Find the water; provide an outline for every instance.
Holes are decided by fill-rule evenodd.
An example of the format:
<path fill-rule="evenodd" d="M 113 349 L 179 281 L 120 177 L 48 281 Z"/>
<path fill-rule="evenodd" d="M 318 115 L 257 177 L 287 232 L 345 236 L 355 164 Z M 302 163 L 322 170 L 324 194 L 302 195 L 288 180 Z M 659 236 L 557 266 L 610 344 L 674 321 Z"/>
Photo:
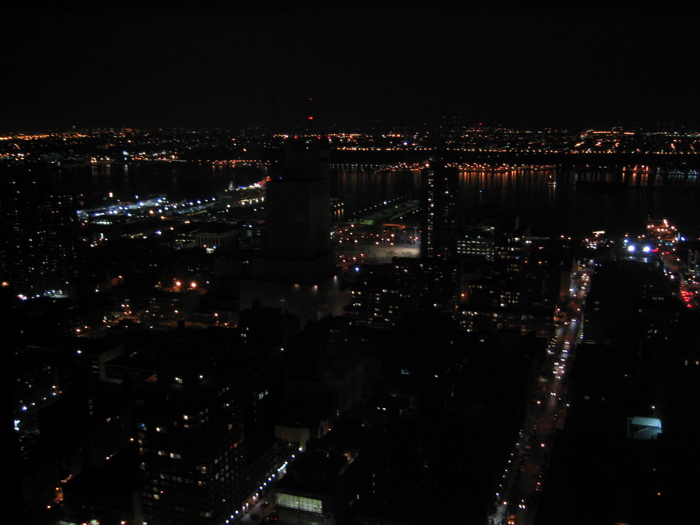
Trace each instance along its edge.
<path fill-rule="evenodd" d="M 232 181 L 235 185 L 246 185 L 260 180 L 266 175 L 262 169 L 251 167 L 237 167 L 227 164 L 218 165 L 178 162 L 171 163 L 161 162 L 128 165 L 112 164 L 100 164 L 67 168 L 62 168 L 57 176 L 64 190 L 98 200 L 111 194 L 125 202 L 153 195 L 165 195 L 173 201 L 214 197 L 218 192 L 227 188 Z"/>
<path fill-rule="evenodd" d="M 618 168 L 576 170 L 567 168 L 541 166 L 524 168 L 468 168 L 460 171 L 458 200 L 461 215 L 468 217 L 491 217 L 501 212 L 519 215 L 524 222 L 532 225 L 534 233 L 553 235 L 561 234 L 579 237 L 602 230 L 614 235 L 643 232 L 648 218 L 667 218 L 687 235 L 700 235 L 700 177 L 692 173 L 660 176 L 651 171 L 634 171 Z M 398 171 L 384 172 L 377 169 L 344 167 L 335 171 L 337 197 L 346 202 L 347 209 L 351 210 L 402 195 L 417 199 L 420 195 L 420 173 L 416 171 Z"/>
<path fill-rule="evenodd" d="M 541 166 L 526 168 L 493 168 L 475 167 L 460 171 L 458 202 L 463 215 L 488 217 L 500 212 L 517 214 L 533 226 L 534 232 L 543 234 L 581 236 L 596 230 L 604 230 L 612 235 L 643 230 L 647 218 L 667 218 L 685 235 L 696 236 L 700 234 L 700 177 L 690 172 L 659 175 L 651 171 L 634 171 L 620 168 L 580 169 Z M 64 169 L 57 176 L 65 189 L 97 201 L 111 193 L 124 200 L 156 194 L 166 195 L 172 200 L 212 197 L 230 185 L 246 185 L 264 178 L 265 170 L 253 167 L 213 166 L 207 164 L 185 163 L 155 163 L 132 166 L 104 165 Z M 344 165 L 331 167 L 331 195 L 344 203 L 346 217 L 361 209 L 395 198 L 420 199 L 421 172 L 414 170 L 382 170 L 379 166 L 361 165 Z M 555 185 L 547 184 L 551 180 L 556 181 Z"/>
<path fill-rule="evenodd" d="M 549 234 L 562 234 L 574 236 L 588 235 L 591 231 L 601 230 L 617 235 L 629 232 L 642 232 L 648 218 L 667 218 L 689 234 L 698 234 L 700 222 L 700 183 L 696 177 L 678 179 L 653 177 L 647 174 L 632 176 L 618 169 L 592 170 L 581 171 L 557 168 L 549 170 L 487 174 L 473 173 L 465 174 L 460 191 L 471 206 L 477 206 L 480 200 L 482 205 L 513 212 L 530 221 L 534 229 Z M 548 184 L 550 177 L 555 181 L 555 185 Z"/>

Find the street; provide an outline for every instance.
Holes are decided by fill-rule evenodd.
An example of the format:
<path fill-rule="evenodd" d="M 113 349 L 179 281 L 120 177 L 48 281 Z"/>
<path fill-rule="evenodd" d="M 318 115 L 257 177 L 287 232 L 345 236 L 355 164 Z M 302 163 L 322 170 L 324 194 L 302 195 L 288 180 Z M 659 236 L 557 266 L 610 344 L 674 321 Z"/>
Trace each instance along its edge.
<path fill-rule="evenodd" d="M 548 346 L 545 372 L 537 378 L 538 383 L 531 391 L 531 397 L 528 401 L 523 425 L 503 472 L 502 481 L 496 494 L 492 513 L 488 519 L 489 525 L 511 524 L 516 525 L 531 525 L 534 521 L 538 503 L 555 438 L 557 427 L 563 428 L 568 406 L 566 376 L 575 348 L 581 337 L 582 323 L 582 308 L 588 289 L 592 268 L 581 268 L 573 275 L 569 304 L 559 321 L 555 335 Z"/>

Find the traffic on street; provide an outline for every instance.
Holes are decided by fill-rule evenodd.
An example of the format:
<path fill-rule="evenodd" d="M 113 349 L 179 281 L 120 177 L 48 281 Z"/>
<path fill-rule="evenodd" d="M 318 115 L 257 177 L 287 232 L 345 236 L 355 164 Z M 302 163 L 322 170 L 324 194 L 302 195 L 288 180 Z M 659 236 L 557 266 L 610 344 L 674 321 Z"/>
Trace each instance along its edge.
<path fill-rule="evenodd" d="M 537 384 L 531 390 L 531 396 L 528 401 L 523 425 L 505 466 L 488 521 L 489 525 L 531 525 L 534 521 L 557 428 L 563 428 L 568 407 L 567 373 L 574 356 L 576 345 L 581 341 L 583 320 L 582 311 L 593 270 L 591 266 L 579 265 L 572 279 L 568 304 L 560 310 L 555 333 L 548 346 L 544 372 L 537 377 Z"/>

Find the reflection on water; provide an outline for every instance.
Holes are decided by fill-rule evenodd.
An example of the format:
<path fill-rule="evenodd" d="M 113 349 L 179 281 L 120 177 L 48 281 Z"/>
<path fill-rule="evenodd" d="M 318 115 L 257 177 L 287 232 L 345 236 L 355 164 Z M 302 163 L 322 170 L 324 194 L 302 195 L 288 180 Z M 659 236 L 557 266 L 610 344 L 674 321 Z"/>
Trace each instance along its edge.
<path fill-rule="evenodd" d="M 346 217 L 353 216 L 362 210 L 383 202 L 399 198 L 412 199 L 418 199 L 420 195 L 420 172 L 413 170 L 388 170 L 382 169 L 378 166 L 355 166 L 344 165 L 331 170 L 332 182 L 331 186 L 332 196 L 343 202 Z"/>
<path fill-rule="evenodd" d="M 700 234 L 700 175 L 691 171 L 668 171 L 645 168 L 608 168 L 604 169 L 582 168 L 563 168 L 547 166 L 480 168 L 469 166 L 460 170 L 458 203 L 461 215 L 470 218 L 487 218 L 500 213 L 517 214 L 533 225 L 535 233 L 548 234 L 585 235 L 594 230 L 604 230 L 615 234 L 642 231 L 648 218 L 668 218 L 686 234 Z M 337 197 L 344 201 L 348 210 L 404 195 L 408 198 L 417 199 L 420 195 L 420 172 L 416 170 L 393 171 L 370 168 L 356 169 L 345 166 L 335 171 Z"/>
<path fill-rule="evenodd" d="M 156 162 L 129 165 L 113 164 L 108 163 L 72 168 L 62 168 L 59 175 L 64 188 L 68 191 L 95 196 L 105 195 L 112 193 L 124 200 L 132 200 L 135 196 L 166 195 L 172 200 L 210 198 L 228 187 L 232 182 L 236 185 L 248 185 L 262 179 L 266 173 L 264 169 L 251 167 L 237 167 L 229 165 L 214 165 L 206 163 L 175 163 Z"/>
<path fill-rule="evenodd" d="M 563 168 L 548 166 L 513 167 L 505 166 L 472 166 L 460 170 L 458 203 L 462 215 L 468 217 L 487 217 L 501 212 L 517 214 L 534 226 L 535 232 L 550 234 L 585 235 L 593 230 L 604 230 L 614 233 L 641 231 L 647 218 L 668 218 L 686 234 L 698 234 L 700 222 L 700 175 L 692 171 L 668 170 L 645 167 L 615 168 Z M 65 190 L 102 197 L 110 192 L 125 200 L 153 194 L 166 195 L 172 200 L 212 197 L 230 185 L 246 185 L 263 179 L 266 173 L 262 168 L 189 163 L 155 163 L 126 166 L 105 164 L 62 170 L 58 177 Z M 331 196 L 343 202 L 346 216 L 387 200 L 420 198 L 421 175 L 418 169 L 384 169 L 376 165 L 342 165 L 331 168 Z"/>

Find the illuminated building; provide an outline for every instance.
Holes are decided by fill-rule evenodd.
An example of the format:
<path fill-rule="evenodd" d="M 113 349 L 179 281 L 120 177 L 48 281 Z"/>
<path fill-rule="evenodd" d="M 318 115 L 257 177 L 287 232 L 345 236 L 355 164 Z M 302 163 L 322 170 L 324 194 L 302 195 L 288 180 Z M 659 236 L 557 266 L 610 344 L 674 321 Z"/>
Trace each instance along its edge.
<path fill-rule="evenodd" d="M 456 249 L 459 256 L 464 256 L 476 258 L 481 260 L 494 261 L 494 232 L 493 228 L 483 227 L 474 227 L 461 229 L 458 236 Z"/>
<path fill-rule="evenodd" d="M 422 200 L 422 212 L 421 257 L 428 259 L 440 258 L 447 259 L 452 258 L 457 252 L 457 207 L 455 199 L 457 194 L 458 170 L 437 162 L 430 162 L 428 167 L 422 172 L 424 185 Z"/>
<path fill-rule="evenodd" d="M 161 357 L 156 376 L 151 380 L 143 382 L 138 391 L 138 403 L 141 408 L 137 413 L 137 423 L 139 454 L 144 483 L 142 492 L 144 521 L 152 525 L 184 525 L 224 523 L 226 519 L 234 519 L 244 506 L 251 483 L 247 481 L 244 454 L 243 416 L 233 386 L 234 381 L 228 366 L 216 367 L 215 363 L 223 363 L 222 358 L 211 351 L 193 353 L 189 347 L 169 349 L 169 358 Z"/>
<path fill-rule="evenodd" d="M 360 454 L 358 450 L 330 447 L 305 452 L 277 485 L 276 493 L 277 509 L 281 522 L 290 523 L 328 525 L 347 521 L 350 507 L 354 498 L 356 472 L 353 464 Z"/>
<path fill-rule="evenodd" d="M 391 265 L 371 269 L 366 268 L 353 287 L 351 300 L 346 310 L 346 315 L 354 325 L 385 329 L 392 328 L 406 310 L 428 310 L 449 308 L 457 295 L 459 276 L 459 265 L 457 259 L 457 206 L 456 202 L 458 175 L 458 170 L 431 160 L 422 171 L 423 191 L 421 199 L 421 227 L 420 258 L 394 258 Z"/>
<path fill-rule="evenodd" d="M 479 268 L 467 285 L 467 303 L 462 305 L 457 315 L 461 328 L 468 331 L 514 331 L 523 335 L 533 332 L 541 337 L 549 337 L 554 327 L 553 314 L 562 292 L 562 288 L 572 264 L 571 256 L 554 242 L 547 239 L 542 240 L 531 237 L 528 227 L 521 227 L 517 218 L 510 226 L 503 224 L 494 230 L 492 249 L 493 259 Z"/>
<path fill-rule="evenodd" d="M 457 266 L 448 261 L 427 261 L 416 258 L 394 258 L 391 264 L 379 265 L 363 268 L 360 276 L 352 287 L 351 300 L 346 308 L 345 315 L 353 325 L 384 329 L 392 328 L 406 311 L 419 310 L 446 309 L 452 305 L 455 295 L 459 272 Z"/>

